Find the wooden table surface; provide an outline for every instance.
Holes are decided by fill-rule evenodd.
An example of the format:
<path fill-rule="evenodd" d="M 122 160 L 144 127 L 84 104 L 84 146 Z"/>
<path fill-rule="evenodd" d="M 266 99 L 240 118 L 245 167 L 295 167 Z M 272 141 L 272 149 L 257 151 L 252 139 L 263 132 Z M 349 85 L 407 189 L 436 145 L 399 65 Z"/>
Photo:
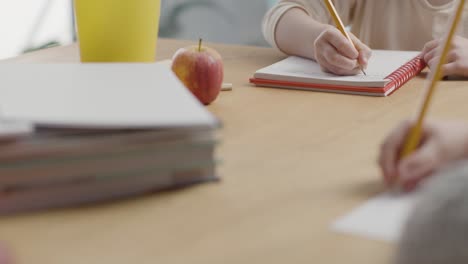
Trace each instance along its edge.
<path fill-rule="evenodd" d="M 0 218 L 0 240 L 5 241 L 14 252 L 19 263 L 49 264 L 100 263 L 149 263 L 185 264 L 274 263 L 356 263 L 363 264 L 390 263 L 394 245 L 331 232 L 329 227 L 332 222 L 382 190 L 380 175 L 376 162 L 380 142 L 390 129 L 403 119 L 410 117 L 419 103 L 424 80 L 422 76 L 415 78 L 389 98 L 379 98 L 252 87 L 247 81 L 253 72 L 282 58 L 282 54 L 267 48 L 219 45 L 212 45 L 223 55 L 225 64 L 225 81 L 234 83 L 234 91 L 221 93 L 219 99 L 208 108 L 225 123 L 218 155 L 224 161 L 218 170 L 223 179 L 220 183 L 197 186 L 186 190 L 152 195 L 109 204 Z M 458 81 L 447 81 L 442 83 L 435 97 L 431 112 L 433 118 L 466 118 L 468 111 L 468 84 Z M 77 45 L 46 50 L 14 58 L 13 62 L 78 62 Z M 176 49 L 188 45 L 186 41 L 160 40 L 157 59 L 169 59 Z"/>

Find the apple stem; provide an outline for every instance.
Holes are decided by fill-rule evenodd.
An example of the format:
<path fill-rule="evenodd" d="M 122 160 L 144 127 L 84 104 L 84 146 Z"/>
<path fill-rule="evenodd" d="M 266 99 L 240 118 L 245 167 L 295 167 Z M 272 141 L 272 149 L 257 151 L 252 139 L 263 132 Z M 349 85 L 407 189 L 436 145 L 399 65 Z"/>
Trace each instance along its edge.
<path fill-rule="evenodd" d="M 202 44 L 202 38 L 200 38 L 199 41 L 199 47 L 198 48 L 199 52 L 201 52 Z"/>

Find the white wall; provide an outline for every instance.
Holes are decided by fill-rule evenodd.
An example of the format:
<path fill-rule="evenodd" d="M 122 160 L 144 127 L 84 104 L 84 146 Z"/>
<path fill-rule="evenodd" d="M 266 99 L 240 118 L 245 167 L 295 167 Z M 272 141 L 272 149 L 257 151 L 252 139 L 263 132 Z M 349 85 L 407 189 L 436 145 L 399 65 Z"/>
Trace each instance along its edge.
<path fill-rule="evenodd" d="M 161 20 L 161 33 L 167 37 L 179 38 L 197 40 L 200 36 L 207 41 L 253 45 L 266 45 L 261 32 L 261 22 L 265 13 L 270 5 L 269 1 L 263 0 L 163 0 L 163 10 Z M 191 6 L 188 8 L 180 8 L 183 6 Z M 184 10 L 178 12 L 175 10 Z"/>
<path fill-rule="evenodd" d="M 62 44 L 66 44 L 71 43 L 72 39 L 71 2 L 67 0 L 0 0 L 0 59 L 15 56 L 21 53 L 29 44 L 34 45 L 41 45 L 50 41 L 58 41 Z M 47 3 L 50 3 L 49 8 L 45 10 L 46 19 L 41 24 L 37 25 L 37 20 Z M 39 29 L 36 34 L 32 34 L 33 29 L 39 25 Z M 34 37 L 30 40 L 31 36 Z"/>
<path fill-rule="evenodd" d="M 190 39 L 197 39 L 201 37 L 209 41 L 255 45 L 262 45 L 266 44 L 261 33 L 260 26 L 261 20 L 268 7 L 278 0 L 162 0 L 164 9 L 161 22 L 167 37 Z M 58 41 L 62 44 L 68 44 L 72 42 L 72 21 L 71 0 L 0 0 L 0 59 L 18 55 L 30 44 L 34 46 L 39 46 L 51 41 Z M 197 1 L 204 2 L 211 1 L 222 7 L 222 11 L 205 7 L 186 9 L 178 18 L 171 21 L 173 9 L 182 3 L 192 3 Z M 50 8 L 46 10 L 44 23 L 40 25 L 38 33 L 32 38 L 32 42 L 28 44 L 33 29 L 35 28 L 38 17 L 47 3 L 50 3 Z"/>

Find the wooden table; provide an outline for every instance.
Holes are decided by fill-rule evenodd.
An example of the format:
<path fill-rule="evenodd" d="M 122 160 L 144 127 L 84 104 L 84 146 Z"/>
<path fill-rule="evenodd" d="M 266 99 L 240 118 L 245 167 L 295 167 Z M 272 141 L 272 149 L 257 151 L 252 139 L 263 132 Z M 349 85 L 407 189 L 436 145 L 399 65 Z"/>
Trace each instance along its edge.
<path fill-rule="evenodd" d="M 100 263 L 163 263 L 167 264 L 292 263 L 358 263 L 363 264 L 389 263 L 394 247 L 388 244 L 331 232 L 329 228 L 331 222 L 382 190 L 379 170 L 375 163 L 381 140 L 398 122 L 415 112 L 423 84 L 422 76 L 413 80 L 389 98 L 378 98 L 251 87 L 247 81 L 255 70 L 281 59 L 282 55 L 272 49 L 240 46 L 212 45 L 224 55 L 226 72 L 225 81 L 234 83 L 234 91 L 221 93 L 220 98 L 208 108 L 224 122 L 223 141 L 218 154 L 224 160 L 219 172 L 223 179 L 221 183 L 203 185 L 181 191 L 152 195 L 110 204 L 74 209 L 59 210 L 4 218 L 0 218 L 0 238 L 11 246 L 19 263 L 49 264 Z M 431 113 L 433 117 L 450 118 L 466 118 L 468 111 L 468 86 L 463 82 L 443 82 L 437 93 Z M 76 46 L 51 49 L 18 57 L 13 62 L 78 62 L 78 51 Z M 160 60 L 170 58 L 176 49 L 189 43 L 181 41 L 161 40 L 158 52 Z"/>

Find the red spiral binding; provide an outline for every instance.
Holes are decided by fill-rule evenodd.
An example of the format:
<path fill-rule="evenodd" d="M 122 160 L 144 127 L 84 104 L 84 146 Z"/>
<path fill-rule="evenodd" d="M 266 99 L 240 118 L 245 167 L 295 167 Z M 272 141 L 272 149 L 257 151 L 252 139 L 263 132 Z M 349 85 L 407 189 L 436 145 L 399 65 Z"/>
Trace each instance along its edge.
<path fill-rule="evenodd" d="M 389 85 L 392 86 L 396 87 L 400 87 L 410 80 L 413 77 L 421 72 L 426 66 L 426 64 L 423 59 L 422 56 L 417 56 L 412 60 L 405 64 L 394 72 L 388 76 L 387 75 L 386 79 L 390 79 L 391 81 Z"/>

